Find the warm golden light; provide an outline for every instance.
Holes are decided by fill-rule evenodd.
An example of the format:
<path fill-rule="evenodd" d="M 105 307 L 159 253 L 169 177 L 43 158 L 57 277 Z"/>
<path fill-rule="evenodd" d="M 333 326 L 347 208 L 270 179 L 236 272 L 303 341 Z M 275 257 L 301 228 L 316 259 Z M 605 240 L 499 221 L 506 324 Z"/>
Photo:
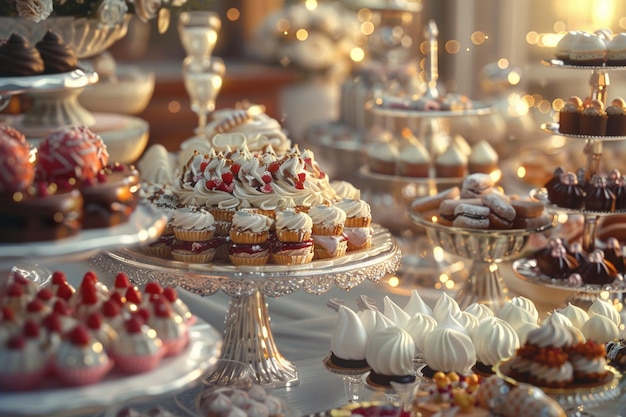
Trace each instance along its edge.
<path fill-rule="evenodd" d="M 366 8 L 362 8 L 357 12 L 357 16 L 358 20 L 362 21 L 368 21 L 372 19 L 372 12 L 371 10 Z"/>
<path fill-rule="evenodd" d="M 315 10 L 318 6 L 317 0 L 306 0 L 305 3 L 305 7 L 309 10 Z"/>
<path fill-rule="evenodd" d="M 350 52 L 350 56 L 351 60 L 355 62 L 359 62 L 363 61 L 365 57 L 365 53 L 363 49 L 359 47 L 354 47 Z"/>
<path fill-rule="evenodd" d="M 226 15 L 227 19 L 231 21 L 237 21 L 240 17 L 240 13 L 238 9 L 236 8 L 231 8 L 227 10 Z"/>
<path fill-rule="evenodd" d="M 301 41 L 303 41 L 307 39 L 309 35 L 307 30 L 305 29 L 298 29 L 296 33 L 296 38 Z"/>
<path fill-rule="evenodd" d="M 456 40 L 450 40 L 445 43 L 445 51 L 451 54 L 456 54 L 460 52 L 461 47 L 460 43 Z"/>
<path fill-rule="evenodd" d="M 285 34 L 289 31 L 290 27 L 290 24 L 288 20 L 286 19 L 279 19 L 276 23 L 276 30 L 277 28 L 278 32 L 285 33 Z"/>
<path fill-rule="evenodd" d="M 388 285 L 395 288 L 396 287 L 398 286 L 400 282 L 398 277 L 394 276 L 391 276 L 388 281 Z"/>
<path fill-rule="evenodd" d="M 521 166 L 517 168 L 517 174 L 518 178 L 525 178 L 526 174 L 526 170 L 525 167 Z"/>
<path fill-rule="evenodd" d="M 470 38 L 472 43 L 475 45 L 480 45 L 485 42 L 488 38 L 488 37 L 484 32 L 480 31 L 476 31 L 474 32 L 473 32 Z"/>
<path fill-rule="evenodd" d="M 367 22 L 363 22 L 360 26 L 361 33 L 367 36 L 371 35 L 374 32 L 375 28 L 374 24 L 370 21 L 365 21 Z"/>
<path fill-rule="evenodd" d="M 179 101 L 173 100 L 168 103 L 167 108 L 170 113 L 178 113 L 181 109 L 181 105 Z"/>

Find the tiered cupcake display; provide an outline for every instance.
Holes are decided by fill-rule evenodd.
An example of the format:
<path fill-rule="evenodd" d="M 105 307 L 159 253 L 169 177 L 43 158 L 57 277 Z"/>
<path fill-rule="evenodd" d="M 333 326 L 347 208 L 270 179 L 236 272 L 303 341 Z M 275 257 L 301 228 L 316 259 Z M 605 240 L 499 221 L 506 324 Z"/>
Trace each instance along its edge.
<path fill-rule="evenodd" d="M 609 72 L 624 69 L 614 58 L 613 51 L 618 42 L 623 42 L 625 34 L 612 35 L 599 31 L 595 33 L 571 32 L 562 39 L 557 48 L 557 59 L 542 61 L 544 65 L 557 69 L 567 68 L 591 71 L 589 96 L 585 98 L 573 96 L 568 99 L 558 114 L 558 123 L 545 123 L 541 128 L 547 133 L 584 141 L 585 166 L 571 172 L 559 166 L 543 187 L 532 191 L 532 195 L 552 211 L 564 215 L 581 215 L 584 219 L 581 242 L 567 242 L 551 239 L 548 246 L 528 258 L 521 259 L 513 264 L 518 277 L 535 283 L 573 291 L 572 303 L 587 305 L 603 292 L 618 293 L 623 291 L 623 256 L 621 250 L 621 242 L 606 235 L 604 241 L 598 241 L 598 224 L 610 217 L 623 213 L 626 208 L 622 197 L 624 180 L 619 167 L 602 167 L 603 142 L 626 140 L 626 130 L 624 124 L 624 100 L 619 97 L 609 98 Z M 601 45 L 598 58 L 594 60 L 576 51 L 590 44 Z"/>

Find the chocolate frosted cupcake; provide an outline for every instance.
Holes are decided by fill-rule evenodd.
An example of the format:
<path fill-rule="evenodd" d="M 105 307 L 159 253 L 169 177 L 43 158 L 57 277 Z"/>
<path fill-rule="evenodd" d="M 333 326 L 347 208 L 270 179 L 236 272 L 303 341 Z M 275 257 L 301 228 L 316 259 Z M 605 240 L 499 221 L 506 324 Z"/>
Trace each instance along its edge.
<path fill-rule="evenodd" d="M 556 182 L 549 187 L 547 187 L 548 195 L 550 202 L 564 208 L 578 209 L 582 208 L 585 202 L 585 192 L 578 182 L 578 178 L 574 173 L 566 172 L 561 175 L 558 182 Z"/>
<path fill-rule="evenodd" d="M 582 277 L 584 282 L 588 284 L 604 285 L 612 283 L 618 277 L 618 272 L 614 265 L 606 261 L 603 253 L 601 250 L 597 249 L 590 254 L 588 258 L 588 262 L 577 271 Z"/>
<path fill-rule="evenodd" d="M 626 136 L 626 102 L 621 98 L 615 98 L 606 109 L 607 117 L 607 121 L 606 136 Z"/>
<path fill-rule="evenodd" d="M 585 209 L 590 211 L 611 212 L 615 211 L 616 200 L 616 196 L 607 185 L 607 182 L 605 178 L 600 176 L 594 175 L 588 185 L 585 198 Z"/>
<path fill-rule="evenodd" d="M 14 32 L 4 43 L 0 42 L 0 76 L 31 76 L 41 74 L 44 70 L 44 62 L 38 50 L 33 46 L 29 42 L 26 38 Z"/>
<path fill-rule="evenodd" d="M 590 136 L 602 136 L 606 135 L 608 117 L 606 111 L 605 111 L 603 102 L 596 100 L 592 100 L 583 110 L 580 119 L 580 134 Z"/>
<path fill-rule="evenodd" d="M 580 119 L 583 109 L 583 102 L 581 98 L 576 96 L 571 96 L 565 103 L 559 112 L 559 129 L 560 133 L 571 134 L 578 134 L 580 130 Z"/>
<path fill-rule="evenodd" d="M 77 68 L 78 62 L 75 51 L 67 44 L 63 40 L 59 34 L 49 30 L 40 41 L 36 43 L 35 47 L 39 52 L 44 63 L 44 73 L 49 74 L 68 72 Z"/>
<path fill-rule="evenodd" d="M 567 279 L 572 273 L 576 271 L 579 266 L 573 256 L 569 254 L 563 245 L 556 244 L 538 252 L 535 256 L 537 266 L 542 274 L 552 278 L 561 279 Z"/>

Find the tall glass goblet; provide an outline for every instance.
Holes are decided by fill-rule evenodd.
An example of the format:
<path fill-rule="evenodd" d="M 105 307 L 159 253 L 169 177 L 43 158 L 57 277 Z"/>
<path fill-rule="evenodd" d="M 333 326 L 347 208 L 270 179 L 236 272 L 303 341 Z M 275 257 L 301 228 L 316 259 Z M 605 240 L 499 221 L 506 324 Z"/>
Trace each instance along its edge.
<path fill-rule="evenodd" d="M 198 131 L 202 130 L 206 124 L 208 114 L 215 110 L 216 99 L 222 85 L 223 77 L 225 73 L 225 66 L 223 60 L 218 57 L 206 57 L 200 58 L 188 57 L 183 60 L 183 71 L 182 71 L 184 83 L 191 102 L 191 108 L 198 116 Z"/>
<path fill-rule="evenodd" d="M 203 57 L 209 57 L 212 53 L 216 44 L 218 33 L 221 28 L 221 21 L 219 17 L 215 12 L 207 11 L 187 11 L 180 14 L 178 21 L 178 28 L 179 36 L 187 55 L 198 58 Z"/>

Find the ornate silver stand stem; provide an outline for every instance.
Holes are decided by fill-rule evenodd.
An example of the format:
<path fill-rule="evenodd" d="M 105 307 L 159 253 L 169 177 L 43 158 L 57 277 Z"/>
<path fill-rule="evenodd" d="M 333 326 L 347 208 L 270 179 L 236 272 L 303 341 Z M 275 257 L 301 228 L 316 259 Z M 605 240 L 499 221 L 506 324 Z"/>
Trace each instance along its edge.
<path fill-rule="evenodd" d="M 251 295 L 231 298 L 225 320 L 224 341 L 221 357 L 246 363 L 252 366 L 255 372 L 258 384 L 274 388 L 294 385 L 299 383 L 297 369 L 281 355 L 275 343 L 270 326 L 270 319 L 264 294 L 257 290 Z"/>

